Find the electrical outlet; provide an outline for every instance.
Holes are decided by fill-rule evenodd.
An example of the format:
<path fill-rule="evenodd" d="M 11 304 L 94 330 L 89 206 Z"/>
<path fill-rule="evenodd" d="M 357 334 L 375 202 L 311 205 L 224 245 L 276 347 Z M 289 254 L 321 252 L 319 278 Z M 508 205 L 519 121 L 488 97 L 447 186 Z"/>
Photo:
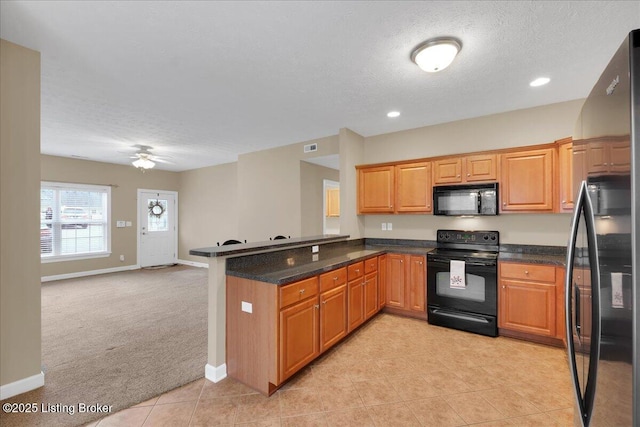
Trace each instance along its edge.
<path fill-rule="evenodd" d="M 252 303 L 247 302 L 245 301 L 241 301 L 241 310 L 244 312 L 248 313 L 252 313 Z"/>
<path fill-rule="evenodd" d="M 124 261 L 125 260 L 125 256 L 124 255 L 120 255 L 119 259 L 121 260 L 119 261 Z"/>
<path fill-rule="evenodd" d="M 312 248 L 312 253 L 318 253 L 319 251 L 319 245 L 313 245 Z"/>
<path fill-rule="evenodd" d="M 390 231 L 392 230 L 392 223 L 387 223 L 387 230 Z"/>
<path fill-rule="evenodd" d="M 383 222 L 381 226 L 381 230 L 384 231 L 388 230 L 387 229 L 387 224 Z"/>

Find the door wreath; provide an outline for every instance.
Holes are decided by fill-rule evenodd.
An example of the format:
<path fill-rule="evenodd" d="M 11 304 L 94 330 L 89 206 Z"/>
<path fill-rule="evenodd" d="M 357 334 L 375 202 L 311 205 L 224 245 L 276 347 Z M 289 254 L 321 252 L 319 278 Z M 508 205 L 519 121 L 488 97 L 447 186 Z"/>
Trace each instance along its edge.
<path fill-rule="evenodd" d="M 156 217 L 156 218 L 160 218 L 163 214 L 165 210 L 164 206 L 161 204 L 159 200 L 155 200 L 157 201 L 150 201 L 148 206 L 149 212 L 150 215 Z"/>

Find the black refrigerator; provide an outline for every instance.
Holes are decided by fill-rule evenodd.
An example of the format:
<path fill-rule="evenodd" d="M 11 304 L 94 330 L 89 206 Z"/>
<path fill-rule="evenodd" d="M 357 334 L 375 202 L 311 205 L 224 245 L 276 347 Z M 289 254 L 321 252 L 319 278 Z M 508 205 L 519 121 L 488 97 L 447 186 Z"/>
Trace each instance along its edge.
<path fill-rule="evenodd" d="M 640 30 L 633 30 L 614 55 L 583 105 L 574 133 L 573 158 L 574 211 L 567 252 L 567 265 L 565 282 L 566 298 L 566 333 L 569 365 L 574 387 L 575 409 L 575 426 L 640 426 L 640 325 L 638 279 L 640 233 L 639 229 L 640 199 Z"/>

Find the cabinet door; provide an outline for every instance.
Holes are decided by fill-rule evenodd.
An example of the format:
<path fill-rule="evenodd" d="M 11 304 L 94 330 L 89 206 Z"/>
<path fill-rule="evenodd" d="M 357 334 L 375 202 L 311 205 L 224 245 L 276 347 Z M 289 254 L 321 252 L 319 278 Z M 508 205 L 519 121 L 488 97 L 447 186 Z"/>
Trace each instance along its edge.
<path fill-rule="evenodd" d="M 340 217 L 340 188 L 330 188 L 326 190 L 326 217 Z"/>
<path fill-rule="evenodd" d="M 281 382 L 292 375 L 313 360 L 319 353 L 319 339 L 318 335 L 319 327 L 319 309 L 318 298 L 315 297 L 296 304 L 280 311 L 280 380 Z"/>
<path fill-rule="evenodd" d="M 378 257 L 379 258 L 378 283 L 379 307 L 380 308 L 384 307 L 386 304 L 387 275 L 387 255 L 383 255 Z"/>
<path fill-rule="evenodd" d="M 433 161 L 434 175 L 434 185 L 456 183 L 462 183 L 462 158 L 458 157 L 454 157 Z"/>
<path fill-rule="evenodd" d="M 490 181 L 497 181 L 497 156 L 494 154 L 484 154 L 482 155 L 477 155 L 467 156 L 465 159 L 465 178 L 467 182 Z"/>
<path fill-rule="evenodd" d="M 364 315 L 364 277 L 359 277 L 348 282 L 348 307 L 347 311 L 348 323 L 348 331 L 350 332 L 362 324 L 365 318 Z"/>
<path fill-rule="evenodd" d="M 362 168 L 358 170 L 358 213 L 391 213 L 395 210 L 393 204 L 394 198 L 394 166 L 384 166 L 378 167 Z"/>
<path fill-rule="evenodd" d="M 368 319 L 374 315 L 378 310 L 378 275 L 377 271 L 371 273 L 366 275 L 364 279 L 364 320 Z"/>
<path fill-rule="evenodd" d="M 347 285 L 345 284 L 326 292 L 320 295 L 320 351 L 323 352 L 344 337 L 347 333 Z"/>
<path fill-rule="evenodd" d="M 572 195 L 571 199 L 574 200 L 579 191 L 582 181 L 587 179 L 587 168 L 586 147 L 583 145 L 573 145 L 572 152 L 572 172 L 571 179 L 572 183 L 571 194 Z"/>
<path fill-rule="evenodd" d="M 571 143 L 564 143 L 559 146 L 559 163 L 560 197 L 560 211 L 572 211 L 574 206 L 573 165 L 573 147 Z"/>
<path fill-rule="evenodd" d="M 554 207 L 553 201 L 554 197 L 554 148 L 543 149 L 503 154 L 501 158 L 501 174 L 500 191 L 503 211 L 541 211 L 552 212 Z"/>
<path fill-rule="evenodd" d="M 587 170 L 589 175 L 600 175 L 608 172 L 609 168 L 609 161 L 610 153 L 607 148 L 607 144 L 600 142 L 592 142 L 587 143 L 586 153 L 587 165 Z"/>
<path fill-rule="evenodd" d="M 432 212 L 432 206 L 431 162 L 420 162 L 418 163 L 396 165 L 395 170 L 396 178 L 395 207 L 396 212 Z"/>
<path fill-rule="evenodd" d="M 405 275 L 404 256 L 400 254 L 387 254 L 387 281 L 386 304 L 387 306 L 401 308 L 405 308 Z"/>
<path fill-rule="evenodd" d="M 410 261 L 409 268 L 409 309 L 415 311 L 426 312 L 426 271 L 425 256 L 412 256 L 409 257 Z"/>
<path fill-rule="evenodd" d="M 630 152 L 630 144 L 627 140 L 627 142 L 619 142 L 610 144 L 609 147 L 610 154 L 609 157 L 609 170 L 613 173 L 628 173 L 630 170 L 630 161 L 631 157 Z"/>
<path fill-rule="evenodd" d="M 554 337 L 556 333 L 556 285 L 552 284 L 522 282 L 514 280 L 501 279 L 499 297 L 499 311 L 498 315 L 499 327 L 502 328 L 545 336 Z"/>

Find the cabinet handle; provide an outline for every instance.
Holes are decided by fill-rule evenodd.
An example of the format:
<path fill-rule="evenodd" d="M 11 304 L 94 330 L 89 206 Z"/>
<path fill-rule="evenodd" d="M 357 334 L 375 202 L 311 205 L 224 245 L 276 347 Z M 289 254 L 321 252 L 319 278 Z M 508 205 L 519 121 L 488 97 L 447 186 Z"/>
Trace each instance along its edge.
<path fill-rule="evenodd" d="M 420 261 L 419 264 L 422 265 L 423 265 L 423 261 Z"/>
<path fill-rule="evenodd" d="M 505 289 L 505 285 L 502 285 L 502 288 Z"/>
<path fill-rule="evenodd" d="M 607 166 L 609 164 L 605 162 L 605 163 L 602 164 L 605 166 Z"/>
<path fill-rule="evenodd" d="M 326 304 L 328 302 L 326 300 L 322 302 L 322 304 Z"/>
<path fill-rule="evenodd" d="M 333 278 L 334 281 L 337 281 L 338 279 L 337 275 L 336 277 Z"/>
<path fill-rule="evenodd" d="M 305 289 L 301 289 L 299 292 L 302 296 L 303 293 L 304 295 Z"/>
<path fill-rule="evenodd" d="M 562 204 L 566 204 L 566 201 L 564 200 L 562 200 Z"/>
<path fill-rule="evenodd" d="M 313 308 L 319 309 L 320 305 L 319 307 L 319 304 L 317 304 L 313 306 L 315 307 Z"/>
<path fill-rule="evenodd" d="M 457 178 L 460 178 L 460 175 L 457 175 Z"/>
<path fill-rule="evenodd" d="M 401 258 L 400 262 L 403 263 L 403 260 Z"/>
<path fill-rule="evenodd" d="M 470 177 L 471 176 L 470 173 L 467 173 L 467 177 Z"/>
<path fill-rule="evenodd" d="M 503 206 L 506 206 L 508 204 L 505 202 L 503 202 Z"/>
<path fill-rule="evenodd" d="M 525 275 L 528 275 L 529 274 L 528 270 L 526 270 L 524 271 Z"/>

